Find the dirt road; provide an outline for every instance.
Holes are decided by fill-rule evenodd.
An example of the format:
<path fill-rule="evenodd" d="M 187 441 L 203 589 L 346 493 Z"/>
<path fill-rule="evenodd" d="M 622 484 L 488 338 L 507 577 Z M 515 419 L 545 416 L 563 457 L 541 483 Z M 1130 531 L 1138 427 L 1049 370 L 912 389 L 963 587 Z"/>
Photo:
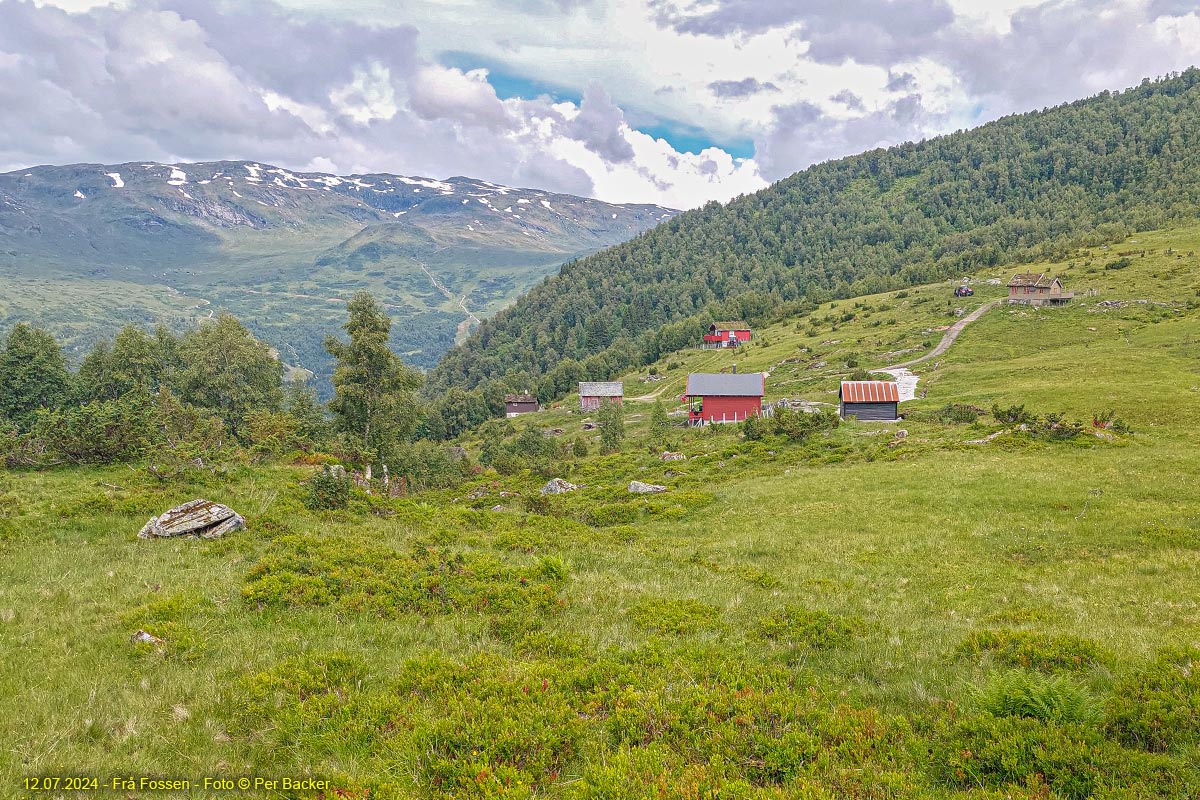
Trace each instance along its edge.
<path fill-rule="evenodd" d="M 981 317 L 985 313 L 1003 302 L 1002 300 L 996 300 L 982 306 L 964 317 L 952 325 L 946 332 L 937 346 L 927 354 L 911 360 L 886 367 L 878 371 L 900 370 L 944 354 L 968 325 Z"/>

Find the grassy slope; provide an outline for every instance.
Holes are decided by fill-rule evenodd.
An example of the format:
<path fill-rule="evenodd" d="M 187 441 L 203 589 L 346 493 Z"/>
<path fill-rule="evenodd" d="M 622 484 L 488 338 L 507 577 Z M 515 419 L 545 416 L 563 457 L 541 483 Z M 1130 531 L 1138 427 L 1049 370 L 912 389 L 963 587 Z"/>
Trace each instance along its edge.
<path fill-rule="evenodd" d="M 1136 433 L 1113 442 L 1041 444 L 1003 436 L 985 446 L 962 443 L 1000 428 L 907 421 L 905 443 L 888 448 L 890 426 L 848 425 L 815 446 L 741 442 L 734 428 L 672 433 L 688 461 L 664 463 L 641 444 L 648 405 L 631 403 L 627 455 L 562 463 L 558 473 L 588 487 L 540 507 L 552 517 L 530 515 L 502 489 L 534 496 L 545 476 L 485 476 L 472 486 L 398 504 L 396 517 L 365 512 L 310 513 L 296 501 L 302 467 L 237 468 L 231 475 L 164 489 L 126 468 L 0 475 L 0 547 L 8 576 L 0 588 L 0 737 L 0 783 L 6 791 L 29 773 L 333 774 L 348 784 L 390 781 L 402 796 L 442 776 L 431 754 L 450 752 L 483 792 L 529 797 L 531 774 L 541 795 L 611 797 L 651 795 L 649 787 L 598 790 L 609 770 L 677 797 L 720 783 L 719 770 L 691 749 L 658 763 L 659 746 L 693 727 L 736 760 L 713 714 L 742 694 L 694 707 L 706 722 L 668 723 L 704 687 L 769 687 L 779 674 L 822 714 L 843 705 L 881 710 L 880 730 L 894 732 L 967 701 L 967 687 L 997 667 L 990 659 L 956 658 L 954 649 L 974 629 L 1010 628 L 1093 639 L 1114 658 L 1078 676 L 1100 697 L 1162 645 L 1200 643 L 1200 609 L 1195 598 L 1200 549 L 1194 431 L 1200 420 L 1200 310 L 1186 307 L 1200 289 L 1200 230 L 1139 235 L 1139 242 L 1052 266 L 1076 292 L 1100 291 L 1062 311 L 995 310 L 967 330 L 939 364 L 916 368 L 930 396 L 903 409 L 934 409 L 947 402 L 1016 403 L 1081 418 L 1113 406 Z M 546 616 L 542 640 L 499 632 L 487 612 L 371 614 L 343 605 L 261 610 L 241 598 L 249 570 L 266 556 L 291 553 L 288 530 L 356 548 L 434 543 L 525 569 L 549 554 L 569 565 L 562 611 Z M 869 368 L 910 357 L 887 355 L 938 339 L 930 329 L 953 322 L 947 284 L 886 295 L 821 307 L 811 318 L 766 330 L 744 353 L 681 353 L 659 364 L 666 398 L 689 369 L 737 360 L 740 369 L 772 368 L 771 395 L 830 401 L 846 352 Z M 830 764 L 814 759 L 802 779 L 781 796 L 998 797 L 950 792 L 903 743 L 864 751 L 825 739 Z M 250 516 L 252 529 L 219 542 L 139 542 L 132 536 L 150 513 L 195 495 L 229 503 Z M 756 623 L 789 604 L 864 620 L 862 635 L 831 651 L 772 643 L 754 635 Z M 293 655 L 323 664 L 321 653 L 337 650 L 360 660 L 358 676 L 301 702 L 293 688 L 263 695 L 250 675 L 287 676 Z M 578 741 L 551 770 L 517 772 L 509 789 L 498 789 L 506 746 L 581 725 Z M 587 696 L 588 671 L 624 659 L 636 673 L 608 680 L 617 695 L 555 718 L 553 698 Z M 577 434 L 581 417 L 565 406 L 515 422 Z M 669 484 L 671 491 L 651 501 L 629 499 L 622 487 L 634 478 Z M 127 638 L 142 627 L 169 640 L 164 653 L 138 651 Z M 833 740 L 855 726 L 815 716 L 805 729 Z M 1102 270 L 1118 249 L 1153 249 L 1121 272 Z M 1175 304 L 1094 311 L 1097 300 L 1138 298 Z M 655 632 L 655 620 L 682 609 L 681 634 Z M 409 673 L 441 670 L 435 688 L 416 688 Z M 647 725 L 631 750 L 617 722 Z M 269 710 L 247 722 L 241 713 L 266 696 Z M 527 708 L 522 692 L 540 685 L 550 693 Z M 975 305 L 1002 291 L 978 282 Z M 471 666 L 450 676 L 430 658 Z M 675 601 L 689 599 L 712 607 L 692 613 Z M 587 528 L 570 518 L 612 523 Z"/>

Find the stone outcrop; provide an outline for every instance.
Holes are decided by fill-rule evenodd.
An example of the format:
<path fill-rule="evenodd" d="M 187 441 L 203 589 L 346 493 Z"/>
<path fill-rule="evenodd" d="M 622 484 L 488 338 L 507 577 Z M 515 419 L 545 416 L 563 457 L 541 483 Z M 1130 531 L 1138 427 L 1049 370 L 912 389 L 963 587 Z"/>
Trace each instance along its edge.
<path fill-rule="evenodd" d="M 556 478 L 551 480 L 541 488 L 541 495 L 561 494 L 576 490 L 578 486 L 560 478 Z"/>
<path fill-rule="evenodd" d="M 180 536 L 213 539 L 219 538 L 228 532 L 245 529 L 245 518 L 226 506 L 203 499 L 197 499 L 172 509 L 157 517 L 152 517 L 137 535 L 143 539 L 176 537 Z"/>
<path fill-rule="evenodd" d="M 628 492 L 638 494 L 644 494 L 661 493 L 667 491 L 667 487 L 660 485 L 650 484 L 635 480 L 630 483 L 628 488 Z"/>

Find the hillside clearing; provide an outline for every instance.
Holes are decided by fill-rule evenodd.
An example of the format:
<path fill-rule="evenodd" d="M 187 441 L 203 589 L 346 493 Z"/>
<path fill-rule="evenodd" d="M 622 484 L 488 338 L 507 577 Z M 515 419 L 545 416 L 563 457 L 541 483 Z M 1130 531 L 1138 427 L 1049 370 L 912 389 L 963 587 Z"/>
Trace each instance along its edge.
<path fill-rule="evenodd" d="M 1200 502 L 1194 443 L 1200 416 L 1198 229 L 1138 234 L 1147 254 L 1114 273 L 1106 250 L 1086 250 L 1045 268 L 1098 295 L 1061 310 L 996 309 L 972 324 L 922 375 L 929 397 L 904 404 L 904 426 L 847 424 L 802 435 L 730 425 L 654 434 L 646 403 L 631 402 L 623 453 L 594 456 L 600 439 L 573 403 L 491 426 L 458 442 L 475 456 L 487 441 L 520 442 L 551 454 L 508 462 L 457 486 L 395 499 L 357 495 L 345 511 L 310 511 L 301 502 L 307 463 L 231 464 L 165 484 L 130 466 L 0 473 L 0 632 L 0 785 L 18 788 L 29 773 L 327 776 L 342 797 L 765 798 L 1189 798 L 1200 792 L 1200 729 L 1191 710 L 1200 633 Z M 827 403 L 850 370 L 891 364 L 955 317 L 949 282 L 832 303 L 763 331 L 741 352 L 678 351 L 655 364 L 665 409 L 677 383 L 697 368 L 771 372 L 767 395 Z M 135 540 L 148 516 L 200 496 L 246 515 L 250 529 L 215 542 Z M 1011 406 L 1083 422 L 1080 434 L 1058 440 L 1051 425 L 1021 433 L 996 415 Z M 543 498 L 539 488 L 555 476 L 582 488 Z M 1132 433 L 1092 427 L 1112 407 Z M 630 480 L 667 486 L 664 494 L 631 496 Z M 1017 714 L 1005 710 L 1027 695 L 1045 703 Z M 164 640 L 163 646 L 130 644 L 138 629 Z M 559 446 L 578 437 L 592 456 Z"/>

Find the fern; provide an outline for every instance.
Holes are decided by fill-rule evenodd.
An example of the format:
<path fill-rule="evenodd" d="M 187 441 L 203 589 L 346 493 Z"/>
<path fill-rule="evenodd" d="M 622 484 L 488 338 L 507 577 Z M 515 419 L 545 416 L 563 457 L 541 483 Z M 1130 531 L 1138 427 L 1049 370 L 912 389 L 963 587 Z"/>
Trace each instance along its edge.
<path fill-rule="evenodd" d="M 1089 726 L 1096 724 L 1103 718 L 1102 709 L 1096 698 L 1082 685 L 1064 676 L 1045 676 L 1035 673 L 1020 671 L 1008 671 L 993 675 L 980 686 L 972 687 L 969 693 L 974 704 L 984 711 L 996 717 L 1022 717 L 1036 719 L 1043 722 L 1071 723 Z"/>

